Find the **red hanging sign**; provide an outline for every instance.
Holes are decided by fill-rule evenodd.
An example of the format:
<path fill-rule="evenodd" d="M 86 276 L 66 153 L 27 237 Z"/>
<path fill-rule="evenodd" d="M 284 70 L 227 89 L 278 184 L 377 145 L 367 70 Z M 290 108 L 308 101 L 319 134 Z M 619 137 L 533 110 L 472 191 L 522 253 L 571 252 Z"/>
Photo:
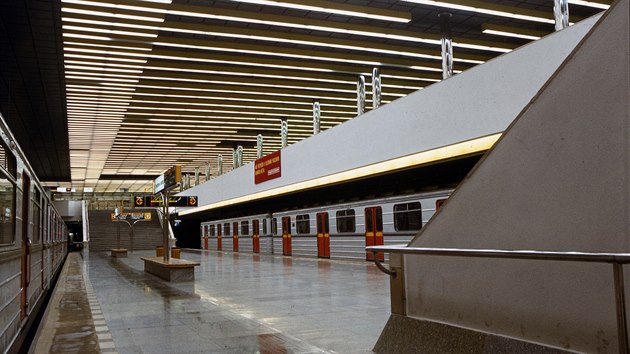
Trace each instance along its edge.
<path fill-rule="evenodd" d="M 255 185 L 275 178 L 281 177 L 281 157 L 280 150 L 256 160 L 254 164 L 254 177 Z"/>

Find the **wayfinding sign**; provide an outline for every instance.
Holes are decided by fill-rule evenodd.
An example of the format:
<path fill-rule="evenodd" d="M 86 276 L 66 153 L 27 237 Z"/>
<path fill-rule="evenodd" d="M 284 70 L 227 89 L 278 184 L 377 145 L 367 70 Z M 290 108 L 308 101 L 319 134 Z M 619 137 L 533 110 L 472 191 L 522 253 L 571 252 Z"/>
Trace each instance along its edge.
<path fill-rule="evenodd" d="M 155 186 L 154 191 L 155 194 L 159 193 L 164 190 L 172 187 L 176 185 L 181 182 L 181 166 L 175 165 L 167 170 L 165 173 L 157 177 L 154 182 Z"/>
<path fill-rule="evenodd" d="M 163 201 L 162 196 L 134 196 L 134 203 L 135 207 L 163 207 Z M 196 207 L 198 204 L 198 196 L 186 196 L 180 197 L 170 196 L 169 199 L 169 207 Z"/>
<path fill-rule="evenodd" d="M 116 213 L 111 213 L 111 220 L 113 221 L 117 219 L 125 219 L 129 218 L 133 220 L 151 220 L 151 213 L 149 212 L 123 212 L 116 215 Z"/>

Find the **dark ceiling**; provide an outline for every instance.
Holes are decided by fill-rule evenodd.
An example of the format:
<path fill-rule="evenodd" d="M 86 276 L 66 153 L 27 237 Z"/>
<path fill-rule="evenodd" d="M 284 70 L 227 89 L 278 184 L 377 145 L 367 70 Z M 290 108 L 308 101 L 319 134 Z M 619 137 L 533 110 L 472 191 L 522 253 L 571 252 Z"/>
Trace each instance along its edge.
<path fill-rule="evenodd" d="M 16 1 L 3 1 L 0 13 L 0 79 L 0 110 L 40 180 L 45 181 L 70 181 L 70 167 L 68 131 L 65 102 L 65 85 L 63 73 L 63 57 L 60 2 L 47 0 L 32 0 Z"/>

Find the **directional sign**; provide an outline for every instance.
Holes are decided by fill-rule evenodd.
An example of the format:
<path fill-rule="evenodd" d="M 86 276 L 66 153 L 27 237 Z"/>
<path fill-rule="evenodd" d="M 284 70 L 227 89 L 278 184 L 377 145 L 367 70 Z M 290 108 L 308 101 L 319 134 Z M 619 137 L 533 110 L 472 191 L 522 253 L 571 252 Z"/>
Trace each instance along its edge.
<path fill-rule="evenodd" d="M 163 206 L 162 200 L 162 196 L 134 196 L 134 207 L 159 207 Z M 187 196 L 179 197 L 173 196 L 169 198 L 169 206 L 174 207 L 196 207 L 198 204 L 198 196 Z"/>
<path fill-rule="evenodd" d="M 151 213 L 149 212 L 124 212 L 119 214 L 119 218 L 122 219 L 143 220 L 151 220 Z M 117 219 L 115 213 L 111 213 L 111 220 L 114 221 Z"/>

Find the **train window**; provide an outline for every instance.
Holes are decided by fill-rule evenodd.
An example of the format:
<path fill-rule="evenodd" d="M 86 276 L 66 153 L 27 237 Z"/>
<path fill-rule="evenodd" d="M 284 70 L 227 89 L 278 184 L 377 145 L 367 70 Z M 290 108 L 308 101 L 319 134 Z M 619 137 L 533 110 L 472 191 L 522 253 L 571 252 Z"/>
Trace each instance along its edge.
<path fill-rule="evenodd" d="M 267 235 L 267 219 L 262 219 L 262 225 L 263 231 L 263 235 Z"/>
<path fill-rule="evenodd" d="M 10 176 L 16 177 L 16 167 L 17 165 L 15 156 L 11 152 L 9 148 L 7 148 L 4 142 L 0 142 L 0 167 L 4 168 Z"/>
<path fill-rule="evenodd" d="M 34 243 L 39 243 L 41 239 L 40 221 L 41 207 L 40 209 L 39 199 L 34 199 L 32 205 L 31 211 L 32 213 L 31 217 L 32 223 L 32 235 Z"/>
<path fill-rule="evenodd" d="M 349 209 L 345 210 L 340 210 L 336 212 L 337 232 L 341 233 L 348 232 L 355 232 L 356 230 L 355 212 L 354 209 Z"/>
<path fill-rule="evenodd" d="M 1 173 L 0 175 L 0 240 L 0 244 L 10 244 L 14 242 L 15 232 L 14 224 L 15 226 L 15 185 Z"/>
<path fill-rule="evenodd" d="M 421 202 L 414 202 L 412 203 L 398 204 L 394 205 L 394 226 L 396 231 L 408 231 L 419 230 L 422 226 L 422 217 Z"/>
<path fill-rule="evenodd" d="M 305 214 L 301 215 L 297 215 L 296 218 L 296 232 L 299 234 L 308 234 L 310 231 L 310 221 L 309 216 L 308 214 Z"/>
<path fill-rule="evenodd" d="M 249 233 L 249 221 L 246 220 L 241 222 L 241 235 L 248 235 Z"/>
<path fill-rule="evenodd" d="M 215 237 L 215 225 L 213 224 L 211 225 L 209 225 L 209 236 L 211 237 Z"/>
<path fill-rule="evenodd" d="M 225 236 L 229 236 L 231 234 L 230 229 L 230 224 L 228 223 L 224 223 L 224 230 L 223 235 Z"/>
<path fill-rule="evenodd" d="M 277 220 L 276 218 L 272 218 L 271 221 L 271 228 L 273 236 L 278 234 L 278 225 Z"/>

